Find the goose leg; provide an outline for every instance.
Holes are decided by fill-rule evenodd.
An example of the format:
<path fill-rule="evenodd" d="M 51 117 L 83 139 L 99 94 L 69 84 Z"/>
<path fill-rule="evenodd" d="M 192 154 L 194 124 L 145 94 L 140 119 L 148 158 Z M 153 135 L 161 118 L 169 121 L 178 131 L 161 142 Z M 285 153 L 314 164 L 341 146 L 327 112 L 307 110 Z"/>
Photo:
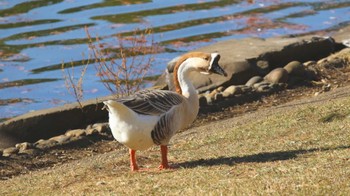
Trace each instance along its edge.
<path fill-rule="evenodd" d="M 129 149 L 130 159 L 130 163 L 131 171 L 135 171 L 139 170 L 139 169 L 136 162 L 136 151 L 132 149 Z"/>
<path fill-rule="evenodd" d="M 168 149 L 166 145 L 160 145 L 161 150 L 161 154 L 162 160 L 161 165 L 157 168 L 162 169 L 168 169 L 170 168 L 168 162 L 167 155 Z"/>

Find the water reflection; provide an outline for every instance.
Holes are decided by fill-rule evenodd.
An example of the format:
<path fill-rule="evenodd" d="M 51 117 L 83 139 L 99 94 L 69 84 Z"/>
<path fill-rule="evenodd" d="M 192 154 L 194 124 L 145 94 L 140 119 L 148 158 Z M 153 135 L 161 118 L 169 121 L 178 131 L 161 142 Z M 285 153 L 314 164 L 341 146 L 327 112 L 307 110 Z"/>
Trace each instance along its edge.
<path fill-rule="evenodd" d="M 88 40 L 84 28 L 88 27 L 90 32 L 93 36 L 98 35 L 105 46 L 115 50 L 115 35 L 120 34 L 127 37 L 135 28 L 142 28 L 153 27 L 155 41 L 159 43 L 163 49 L 156 57 L 150 76 L 162 73 L 167 61 L 180 54 L 189 50 L 223 40 L 243 38 L 253 36 L 262 38 L 282 35 L 304 33 L 329 29 L 350 22 L 350 1 L 308 0 L 273 0 L 240 1 L 218 0 L 181 0 L 177 1 L 147 0 L 126 0 L 122 1 L 108 0 L 75 1 L 67 0 L 6 0 L 0 2 L 0 119 L 18 115 L 31 111 L 55 106 L 74 101 L 73 97 L 67 93 L 62 74 L 62 62 L 74 62 L 75 67 L 70 67 L 71 71 L 79 73 L 79 69 L 89 52 L 87 44 Z M 110 94 L 97 78 L 95 68 L 91 63 L 84 78 L 85 99 L 94 98 Z"/>

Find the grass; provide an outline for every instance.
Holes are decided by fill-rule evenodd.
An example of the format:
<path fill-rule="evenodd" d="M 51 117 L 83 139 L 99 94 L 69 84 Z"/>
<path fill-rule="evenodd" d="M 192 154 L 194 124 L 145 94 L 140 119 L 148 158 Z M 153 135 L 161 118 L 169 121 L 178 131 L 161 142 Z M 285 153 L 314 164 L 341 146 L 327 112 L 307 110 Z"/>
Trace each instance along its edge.
<path fill-rule="evenodd" d="M 343 98 L 338 100 L 328 101 L 321 104 L 307 104 L 290 108 L 281 108 L 274 110 L 262 111 L 223 121 L 214 122 L 205 126 L 197 127 L 177 135 L 170 147 L 169 159 L 177 169 L 160 171 L 153 169 L 149 171 L 133 173 L 129 171 L 127 148 L 122 148 L 109 153 L 99 155 L 37 171 L 30 174 L 15 177 L 9 180 L 0 182 L 1 188 L 0 195 L 128 195 L 221 195 L 347 195 L 350 191 L 350 114 L 350 98 Z M 143 152 L 138 152 L 138 162 L 142 167 L 155 168 L 160 160 L 158 146 Z"/>

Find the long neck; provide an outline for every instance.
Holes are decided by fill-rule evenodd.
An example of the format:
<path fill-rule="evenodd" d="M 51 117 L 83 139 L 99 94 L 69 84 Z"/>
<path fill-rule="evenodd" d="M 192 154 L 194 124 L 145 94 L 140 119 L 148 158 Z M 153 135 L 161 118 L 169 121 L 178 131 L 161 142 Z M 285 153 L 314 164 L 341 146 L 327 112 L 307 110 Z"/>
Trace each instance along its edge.
<path fill-rule="evenodd" d="M 174 71 L 174 82 L 176 90 L 179 94 L 181 94 L 186 97 L 189 98 L 194 96 L 197 97 L 197 93 L 195 88 L 192 83 L 189 79 L 189 75 L 193 68 L 190 66 L 188 61 L 186 60 L 179 64 Z"/>

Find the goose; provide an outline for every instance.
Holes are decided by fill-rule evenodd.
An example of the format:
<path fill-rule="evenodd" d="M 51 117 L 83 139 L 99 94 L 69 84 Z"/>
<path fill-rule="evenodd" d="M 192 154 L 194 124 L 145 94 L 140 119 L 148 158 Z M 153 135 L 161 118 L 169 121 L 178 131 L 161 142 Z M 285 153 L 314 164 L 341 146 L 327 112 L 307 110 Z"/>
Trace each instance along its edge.
<path fill-rule="evenodd" d="M 190 72 L 198 72 L 204 74 L 208 74 L 215 73 L 220 75 L 227 76 L 226 72 L 217 64 L 221 56 L 217 53 L 191 52 L 181 56 L 177 61 L 174 67 L 174 83 L 176 91 L 160 90 L 142 90 L 128 97 L 125 97 L 114 100 L 103 101 L 109 113 L 109 124 L 113 137 L 119 142 L 129 148 L 130 160 L 130 165 L 131 171 L 135 171 L 139 170 L 136 160 L 136 151 L 147 149 L 154 145 L 159 145 L 161 153 L 161 163 L 158 169 L 170 169 L 167 157 L 169 141 L 176 132 L 189 126 L 196 119 L 199 109 L 199 102 L 197 92 L 190 80 Z"/>

